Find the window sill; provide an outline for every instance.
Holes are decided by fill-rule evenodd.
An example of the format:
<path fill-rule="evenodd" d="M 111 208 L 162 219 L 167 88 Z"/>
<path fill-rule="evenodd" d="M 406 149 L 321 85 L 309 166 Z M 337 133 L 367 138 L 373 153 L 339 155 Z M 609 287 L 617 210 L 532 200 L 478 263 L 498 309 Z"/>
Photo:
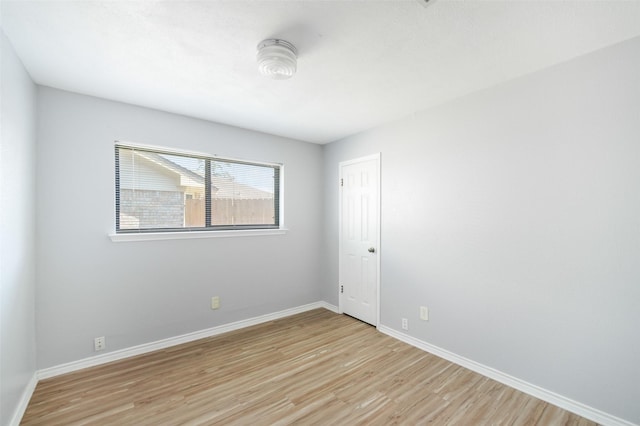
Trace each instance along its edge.
<path fill-rule="evenodd" d="M 207 231 L 177 232 L 138 233 L 108 234 L 112 242 L 150 241 L 157 240 L 176 240 L 191 239 L 212 238 L 235 237 L 248 237 L 257 236 L 280 235 L 286 234 L 289 229 L 283 228 L 278 229 L 268 229 L 236 230 Z"/>

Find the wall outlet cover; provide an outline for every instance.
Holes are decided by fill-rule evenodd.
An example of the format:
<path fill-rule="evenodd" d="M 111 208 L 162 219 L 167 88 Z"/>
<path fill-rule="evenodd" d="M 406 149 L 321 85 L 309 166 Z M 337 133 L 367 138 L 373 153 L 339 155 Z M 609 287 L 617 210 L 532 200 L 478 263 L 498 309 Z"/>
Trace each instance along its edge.
<path fill-rule="evenodd" d="M 406 318 L 402 318 L 402 328 L 403 330 L 407 330 L 409 329 L 408 324 L 408 319 Z"/>
<path fill-rule="evenodd" d="M 423 320 L 428 321 L 428 308 L 425 306 L 420 306 L 420 319 Z"/>
<path fill-rule="evenodd" d="M 104 336 L 100 337 L 98 337 L 94 339 L 94 351 L 100 351 L 105 349 L 106 345 L 106 341 Z"/>
<path fill-rule="evenodd" d="M 220 308 L 220 300 L 219 296 L 215 296 L 211 298 L 211 309 L 215 310 Z"/>

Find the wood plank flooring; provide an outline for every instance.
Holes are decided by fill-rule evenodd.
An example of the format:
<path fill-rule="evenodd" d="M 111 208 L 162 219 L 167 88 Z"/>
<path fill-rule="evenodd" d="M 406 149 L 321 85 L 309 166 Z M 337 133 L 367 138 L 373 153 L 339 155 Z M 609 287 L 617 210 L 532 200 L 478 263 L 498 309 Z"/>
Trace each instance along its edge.
<path fill-rule="evenodd" d="M 23 418 L 22 425 L 282 425 L 422 424 L 443 425 L 596 425 L 589 421 L 380 333 L 374 328 L 349 317 L 318 309 L 279 320 L 41 381 L 38 385 Z"/>

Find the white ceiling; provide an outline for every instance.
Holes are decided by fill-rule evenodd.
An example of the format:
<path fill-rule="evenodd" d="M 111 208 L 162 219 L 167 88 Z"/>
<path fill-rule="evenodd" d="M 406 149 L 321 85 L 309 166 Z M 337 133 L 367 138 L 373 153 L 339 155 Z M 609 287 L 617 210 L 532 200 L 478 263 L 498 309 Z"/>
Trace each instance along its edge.
<path fill-rule="evenodd" d="M 640 36 L 640 1 L 597 0 L 549 1 L 471 1 L 437 0 L 425 7 L 417 0 L 353 1 L 302 0 L 296 1 L 14 1 L 2 0 L 2 27 L 34 81 L 42 85 L 163 110 L 316 143 L 327 143 L 446 101 L 549 66 L 629 38 Z M 296 45 L 299 53 L 298 72 L 291 80 L 277 81 L 258 75 L 255 58 L 257 43 L 266 38 L 282 38 Z"/>

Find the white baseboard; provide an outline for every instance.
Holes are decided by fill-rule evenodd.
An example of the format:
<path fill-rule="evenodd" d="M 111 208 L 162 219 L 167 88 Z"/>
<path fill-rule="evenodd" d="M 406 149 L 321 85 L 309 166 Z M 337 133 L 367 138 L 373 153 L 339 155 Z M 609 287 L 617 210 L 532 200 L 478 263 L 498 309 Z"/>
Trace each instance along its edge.
<path fill-rule="evenodd" d="M 337 306 L 327 303 L 329 302 L 322 301 L 320 302 L 318 302 L 320 306 L 319 306 L 335 313 L 339 313 L 339 310 Z"/>
<path fill-rule="evenodd" d="M 87 358 L 40 370 L 37 373 L 37 379 L 44 379 L 79 370 L 134 356 L 209 337 L 278 319 L 315 309 L 320 308 L 324 308 L 336 312 L 338 308 L 325 302 L 315 302 L 309 304 L 277 312 L 206 329 L 182 335 L 111 352 L 100 355 Z"/>
<path fill-rule="evenodd" d="M 638 426 L 632 423 L 568 398 L 524 381 L 492 368 L 463 357 L 385 326 L 378 326 L 379 331 L 406 343 L 492 379 L 554 405 L 605 426 Z"/>
<path fill-rule="evenodd" d="M 9 426 L 19 426 L 22 419 L 38 382 L 37 372 L 35 372 L 28 383 L 22 394 L 18 404 L 14 412 L 14 414 L 9 423 Z"/>

